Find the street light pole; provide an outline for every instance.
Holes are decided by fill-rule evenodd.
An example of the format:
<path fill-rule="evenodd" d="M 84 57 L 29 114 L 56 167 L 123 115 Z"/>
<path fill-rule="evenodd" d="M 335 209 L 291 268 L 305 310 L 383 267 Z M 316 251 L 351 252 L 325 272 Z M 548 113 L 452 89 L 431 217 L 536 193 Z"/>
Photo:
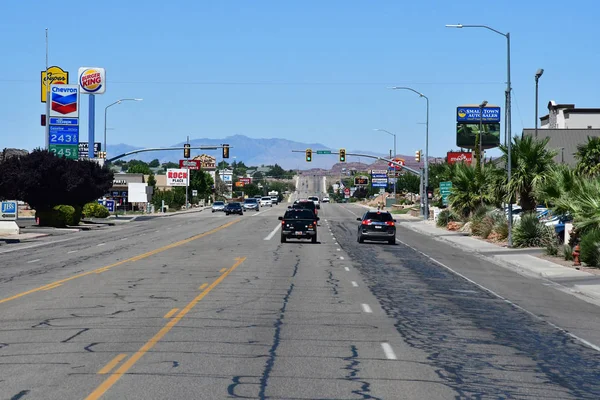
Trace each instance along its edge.
<path fill-rule="evenodd" d="M 538 69 L 535 75 L 535 137 L 537 140 L 538 136 L 538 103 L 539 105 L 538 98 L 538 84 L 539 78 L 543 75 L 544 69 Z"/>
<path fill-rule="evenodd" d="M 485 100 L 479 105 L 480 111 L 480 122 L 479 127 L 478 154 L 478 159 L 477 161 L 479 170 L 481 170 L 481 166 L 483 155 L 482 143 L 483 121 L 483 110 L 486 106 L 489 103 Z"/>
<path fill-rule="evenodd" d="M 394 154 L 392 158 L 390 155 L 390 159 L 392 159 L 396 157 L 397 156 L 396 147 L 396 134 L 395 134 L 383 129 L 375 129 L 375 131 L 379 131 L 387 133 L 393 136 L 394 142 L 394 146 L 393 150 Z M 396 199 L 397 191 L 397 178 L 395 175 L 394 186 L 393 184 L 394 195 L 394 199 Z M 396 170 L 394 167 L 394 171 Z"/>
<path fill-rule="evenodd" d="M 399 90 L 408 90 L 413 92 L 426 99 L 426 142 L 425 149 L 424 172 L 424 187 L 425 185 L 424 194 L 424 219 L 427 220 L 429 219 L 429 201 L 427 191 L 429 180 L 429 172 L 428 174 L 429 166 L 428 148 L 429 138 L 429 98 L 423 94 L 409 87 L 393 87 L 390 89 Z"/>
<path fill-rule="evenodd" d="M 112 103 L 105 107 L 104 120 L 104 142 L 103 144 L 104 148 L 103 152 L 107 152 L 107 147 L 106 149 L 107 143 L 107 112 L 108 108 L 117 104 L 119 104 L 124 101 L 141 101 L 144 99 L 138 98 L 127 98 L 125 99 L 120 99 Z M 87 146 L 94 146 L 93 142 Z"/>
<path fill-rule="evenodd" d="M 506 118 L 505 130 L 507 153 L 507 184 L 510 186 L 512 169 L 512 155 L 511 108 L 511 93 L 512 89 L 511 82 L 510 32 L 503 33 L 486 25 L 474 25 L 450 24 L 445 27 L 454 28 L 484 28 L 496 33 L 505 37 L 507 41 L 507 71 L 506 104 L 505 118 Z M 512 247 L 512 199 L 509 199 L 508 210 L 508 247 Z"/>

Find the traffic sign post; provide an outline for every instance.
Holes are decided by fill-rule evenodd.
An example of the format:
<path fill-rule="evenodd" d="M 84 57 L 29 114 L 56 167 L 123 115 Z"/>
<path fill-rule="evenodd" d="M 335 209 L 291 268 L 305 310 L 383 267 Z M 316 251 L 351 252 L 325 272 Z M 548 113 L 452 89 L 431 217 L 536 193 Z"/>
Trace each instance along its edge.
<path fill-rule="evenodd" d="M 2 201 L 0 208 L 0 220 L 7 221 L 15 221 L 18 216 L 18 205 L 17 201 Z"/>
<path fill-rule="evenodd" d="M 450 194 L 452 186 L 452 182 L 450 181 L 446 181 L 444 182 L 440 182 L 440 192 L 442 199 L 442 204 L 446 206 L 448 205 L 448 198 Z"/>

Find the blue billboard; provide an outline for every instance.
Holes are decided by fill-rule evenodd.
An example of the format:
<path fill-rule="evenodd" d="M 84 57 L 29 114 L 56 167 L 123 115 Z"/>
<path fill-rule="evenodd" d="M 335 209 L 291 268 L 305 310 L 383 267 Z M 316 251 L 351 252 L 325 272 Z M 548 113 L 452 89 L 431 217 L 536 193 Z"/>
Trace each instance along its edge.
<path fill-rule="evenodd" d="M 474 106 L 465 106 L 461 107 L 457 107 L 457 122 L 476 123 L 480 122 L 489 123 L 500 123 L 501 111 L 500 107 L 483 107 L 483 114 L 484 115 L 480 116 L 480 107 Z"/>

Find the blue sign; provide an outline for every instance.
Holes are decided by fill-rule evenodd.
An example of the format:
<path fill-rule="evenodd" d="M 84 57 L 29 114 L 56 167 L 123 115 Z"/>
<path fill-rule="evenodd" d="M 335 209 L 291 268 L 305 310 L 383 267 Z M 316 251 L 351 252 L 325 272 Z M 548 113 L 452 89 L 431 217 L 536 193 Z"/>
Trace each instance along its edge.
<path fill-rule="evenodd" d="M 457 122 L 469 122 L 473 123 L 482 121 L 483 122 L 500 122 L 500 107 L 483 107 L 483 114 L 480 118 L 480 107 L 457 107 Z"/>
<path fill-rule="evenodd" d="M 387 187 L 387 183 L 372 182 L 372 187 L 386 188 Z"/>
<path fill-rule="evenodd" d="M 372 174 L 371 177 L 376 179 L 379 178 L 385 179 L 389 177 L 388 176 L 387 174 Z"/>
<path fill-rule="evenodd" d="M 18 205 L 16 201 L 2 201 L 0 204 L 1 204 L 0 209 L 0 220 L 15 220 L 17 219 L 17 215 Z"/>
<path fill-rule="evenodd" d="M 55 117 L 51 117 L 50 120 L 49 125 L 78 125 L 78 118 L 67 118 Z"/>
<path fill-rule="evenodd" d="M 110 212 L 114 212 L 115 208 L 115 201 L 113 200 L 98 200 L 98 204 L 105 206 L 108 210 Z"/>
<path fill-rule="evenodd" d="M 79 126 L 57 126 L 49 125 L 49 144 L 79 144 Z"/>

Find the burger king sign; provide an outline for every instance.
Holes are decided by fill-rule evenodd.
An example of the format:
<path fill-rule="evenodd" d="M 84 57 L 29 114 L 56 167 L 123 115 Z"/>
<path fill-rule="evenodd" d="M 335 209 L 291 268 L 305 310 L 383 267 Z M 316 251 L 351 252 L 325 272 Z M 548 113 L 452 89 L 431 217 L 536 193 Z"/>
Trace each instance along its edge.
<path fill-rule="evenodd" d="M 102 94 L 105 92 L 106 84 L 105 68 L 89 67 L 80 67 L 78 72 L 80 91 L 83 94 Z"/>

